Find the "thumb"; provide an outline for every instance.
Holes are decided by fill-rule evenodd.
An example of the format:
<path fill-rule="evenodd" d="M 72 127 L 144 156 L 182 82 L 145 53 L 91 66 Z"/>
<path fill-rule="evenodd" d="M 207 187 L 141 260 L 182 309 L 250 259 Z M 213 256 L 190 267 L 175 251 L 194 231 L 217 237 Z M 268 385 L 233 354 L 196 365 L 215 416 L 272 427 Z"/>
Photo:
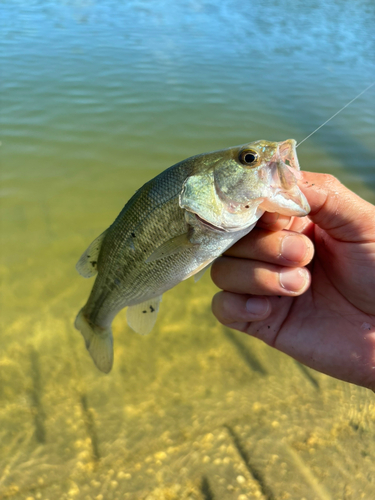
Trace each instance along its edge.
<path fill-rule="evenodd" d="M 311 211 L 308 216 L 314 223 L 324 230 L 332 237 L 337 240 L 348 242 L 374 241 L 375 235 L 374 227 L 375 223 L 375 207 L 358 196 L 342 184 L 333 175 L 308 172 L 302 172 L 302 177 L 299 182 L 299 186 L 305 195 L 311 207 Z"/>

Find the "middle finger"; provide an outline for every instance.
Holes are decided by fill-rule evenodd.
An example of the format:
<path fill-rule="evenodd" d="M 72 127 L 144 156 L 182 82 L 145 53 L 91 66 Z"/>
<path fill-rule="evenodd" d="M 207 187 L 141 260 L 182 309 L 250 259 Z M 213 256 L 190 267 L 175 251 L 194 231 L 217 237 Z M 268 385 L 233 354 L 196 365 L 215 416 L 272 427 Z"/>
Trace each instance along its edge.
<path fill-rule="evenodd" d="M 251 259 L 283 266 L 298 267 L 302 267 L 309 263 L 313 257 L 314 249 L 312 242 L 307 236 L 296 232 L 285 230 L 273 232 L 262 229 L 256 228 L 226 251 L 224 255 L 247 259 Z"/>

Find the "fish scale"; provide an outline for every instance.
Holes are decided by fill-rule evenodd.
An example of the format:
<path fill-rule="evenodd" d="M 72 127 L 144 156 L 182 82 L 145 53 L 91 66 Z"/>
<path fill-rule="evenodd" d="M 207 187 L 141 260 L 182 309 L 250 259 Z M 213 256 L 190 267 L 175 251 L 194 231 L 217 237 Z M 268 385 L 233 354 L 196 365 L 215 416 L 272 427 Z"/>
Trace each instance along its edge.
<path fill-rule="evenodd" d="M 147 257 L 152 253 L 155 244 L 159 246 L 165 241 L 166 234 L 170 237 L 181 234 L 187 230 L 183 212 L 179 206 L 178 197 L 182 185 L 178 186 L 172 176 L 165 172 L 167 179 L 157 179 L 154 186 L 150 185 L 141 193 L 135 195 L 136 200 L 130 200 L 130 210 L 124 209 L 109 230 L 108 235 L 104 241 L 98 263 L 98 269 L 99 273 L 85 310 L 88 320 L 101 321 L 97 314 L 96 300 L 104 287 L 108 290 L 106 301 L 108 306 L 117 310 L 125 301 L 128 305 L 144 295 L 147 289 L 152 290 L 159 285 L 160 278 L 171 270 L 173 263 L 170 258 L 150 265 L 149 274 L 140 273 L 139 268 Z M 165 233 L 171 218 L 174 222 L 174 233 Z M 178 265 L 183 265 L 189 259 L 180 255 Z M 163 193 L 173 193 L 173 197 L 167 200 Z M 116 278 L 121 282 L 113 287 Z M 107 313 L 101 309 L 102 315 Z"/>

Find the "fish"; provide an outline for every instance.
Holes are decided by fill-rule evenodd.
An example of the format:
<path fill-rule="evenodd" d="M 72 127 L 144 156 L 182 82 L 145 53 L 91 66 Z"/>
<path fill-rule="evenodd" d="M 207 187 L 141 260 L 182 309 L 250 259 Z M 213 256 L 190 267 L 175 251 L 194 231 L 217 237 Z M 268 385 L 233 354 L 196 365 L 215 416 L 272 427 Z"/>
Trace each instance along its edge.
<path fill-rule="evenodd" d="M 113 340 L 111 328 L 112 321 L 119 311 L 127 307 L 127 323 L 135 331 L 144 335 L 149 333 L 154 327 L 163 293 L 192 276 L 197 280 L 216 258 L 253 229 L 257 221 L 265 211 L 292 216 L 306 216 L 311 208 L 297 183 L 301 175 L 294 138 L 279 142 L 259 140 L 242 145 L 190 157 L 166 169 L 141 187 L 126 204 L 111 226 L 95 239 L 79 259 L 75 269 L 86 279 L 97 275 L 88 300 L 76 317 L 75 326 L 83 335 L 87 349 L 98 369 L 109 374 L 113 364 Z"/>

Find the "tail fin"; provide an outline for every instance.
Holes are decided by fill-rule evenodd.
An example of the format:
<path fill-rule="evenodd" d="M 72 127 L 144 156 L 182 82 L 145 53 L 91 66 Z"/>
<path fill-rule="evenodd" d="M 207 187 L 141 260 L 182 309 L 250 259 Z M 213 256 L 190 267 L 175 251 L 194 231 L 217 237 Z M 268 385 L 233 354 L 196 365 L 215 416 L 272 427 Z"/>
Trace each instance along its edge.
<path fill-rule="evenodd" d="M 111 329 L 104 329 L 96 325 L 91 324 L 86 318 L 83 312 L 82 308 L 75 319 L 75 328 L 79 330 L 84 337 L 86 346 L 94 362 L 98 369 L 105 373 L 109 373 L 112 368 L 113 362 L 113 341 Z"/>

